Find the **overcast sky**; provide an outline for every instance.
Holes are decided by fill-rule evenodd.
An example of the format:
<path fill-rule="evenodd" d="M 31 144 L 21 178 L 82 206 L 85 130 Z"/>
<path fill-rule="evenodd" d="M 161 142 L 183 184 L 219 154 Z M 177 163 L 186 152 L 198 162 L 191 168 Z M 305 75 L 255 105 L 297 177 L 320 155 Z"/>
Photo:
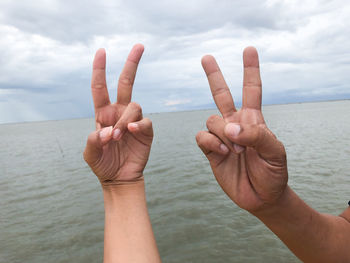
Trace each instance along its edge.
<path fill-rule="evenodd" d="M 46 0 L 24 1 L 0 0 L 0 123 L 86 117 L 93 117 L 93 110 L 90 88 L 91 67 L 94 54 L 99 47 L 105 47 L 107 54 L 107 79 L 111 100 L 116 97 L 117 79 L 132 44 L 141 43 L 145 44 L 145 52 L 140 64 L 134 88 L 133 99 L 142 105 L 144 112 L 155 112 L 209 108 L 213 104 L 206 78 L 200 63 L 201 56 L 212 53 L 217 59 L 238 105 L 241 101 L 242 65 L 242 52 L 245 46 L 253 45 L 259 50 L 263 87 L 263 100 L 264 104 L 305 101 L 350 98 L 350 0 L 325 1 L 239 0 L 177 0 L 149 1 L 137 0 L 132 1 L 104 0 L 97 1 L 83 0 Z"/>

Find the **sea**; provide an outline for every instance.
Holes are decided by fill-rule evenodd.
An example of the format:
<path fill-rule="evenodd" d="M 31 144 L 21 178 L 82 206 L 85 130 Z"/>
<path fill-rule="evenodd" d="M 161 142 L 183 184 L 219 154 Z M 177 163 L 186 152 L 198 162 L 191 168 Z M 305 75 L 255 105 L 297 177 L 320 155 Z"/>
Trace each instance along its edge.
<path fill-rule="evenodd" d="M 9 263 L 73 262 L 77 263 L 103 262 L 103 251 L 104 209 L 102 192 L 98 180 L 83 160 L 82 154 L 88 134 L 95 128 L 93 119 L 75 119 L 71 120 L 8 124 L 0 125 L 0 262 Z M 145 170 L 146 192 L 150 217 L 160 253 L 163 262 L 300 262 L 276 236 L 254 216 L 236 206 L 219 187 L 205 157 L 196 145 L 195 136 L 199 130 L 205 130 L 206 119 L 213 114 L 217 114 L 216 110 L 164 113 L 146 115 L 153 121 L 155 135 L 149 161 Z M 300 197 L 320 212 L 338 215 L 345 209 L 350 198 L 350 100 L 263 106 L 263 112 L 268 126 L 285 145 L 288 159 L 289 184 Z"/>

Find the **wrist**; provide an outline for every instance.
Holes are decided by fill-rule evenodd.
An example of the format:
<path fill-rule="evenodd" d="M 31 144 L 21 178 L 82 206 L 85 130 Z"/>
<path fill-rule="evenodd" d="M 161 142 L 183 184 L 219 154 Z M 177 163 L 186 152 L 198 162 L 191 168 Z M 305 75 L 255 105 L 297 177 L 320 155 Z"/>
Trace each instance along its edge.
<path fill-rule="evenodd" d="M 120 184 L 111 184 L 102 186 L 104 201 L 105 211 L 106 213 L 113 212 L 121 207 L 128 207 L 130 208 L 146 202 L 144 180 L 137 180 L 139 181 L 134 181 L 126 183 Z"/>
<path fill-rule="evenodd" d="M 291 229 L 295 229 L 297 228 L 306 230 L 312 224 L 312 220 L 317 221 L 321 221 L 322 215 L 315 210 L 310 207 L 288 186 L 287 186 L 283 194 L 279 200 L 273 205 L 263 210 L 257 212 L 253 214 L 266 225 L 274 232 L 283 232 L 285 228 Z"/>
<path fill-rule="evenodd" d="M 143 174 L 139 174 L 137 175 L 131 175 L 123 176 L 121 175 L 117 176 L 116 175 L 117 179 L 109 179 L 99 178 L 102 188 L 108 190 L 112 190 L 119 185 L 128 185 L 137 184 L 145 181 L 144 180 Z"/>
<path fill-rule="evenodd" d="M 288 210 L 295 200 L 294 199 L 296 194 L 295 194 L 291 188 L 287 185 L 282 193 L 278 199 L 272 204 L 266 204 L 262 207 L 255 211 L 253 211 L 250 213 L 257 217 L 261 220 L 266 219 L 271 217 L 271 218 L 275 217 L 280 214 L 283 213 Z"/>

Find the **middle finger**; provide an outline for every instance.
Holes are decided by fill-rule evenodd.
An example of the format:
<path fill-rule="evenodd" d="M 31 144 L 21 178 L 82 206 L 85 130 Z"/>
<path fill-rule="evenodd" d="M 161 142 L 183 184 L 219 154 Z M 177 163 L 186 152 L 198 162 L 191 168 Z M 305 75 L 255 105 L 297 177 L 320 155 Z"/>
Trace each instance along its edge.
<path fill-rule="evenodd" d="M 130 103 L 132 95 L 132 90 L 135 78 L 138 65 L 144 50 L 144 46 L 141 44 L 136 44 L 132 49 L 129 54 L 128 57 L 121 74 L 119 78 L 118 84 L 117 97 L 117 103 L 125 105 L 129 105 L 127 104 Z"/>

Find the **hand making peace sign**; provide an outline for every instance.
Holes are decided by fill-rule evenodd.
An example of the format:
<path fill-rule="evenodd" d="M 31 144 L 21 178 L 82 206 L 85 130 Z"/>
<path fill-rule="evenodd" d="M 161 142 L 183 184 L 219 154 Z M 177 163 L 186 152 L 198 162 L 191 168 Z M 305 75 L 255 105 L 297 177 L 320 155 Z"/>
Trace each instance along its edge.
<path fill-rule="evenodd" d="M 276 203 L 286 188 L 288 177 L 286 157 L 284 146 L 266 126 L 261 109 L 261 102 L 262 94 L 258 55 L 256 49 L 248 46 L 244 51 L 243 56 L 244 72 L 242 108 L 237 112 L 230 91 L 214 58 L 208 55 L 202 58 L 202 64 L 207 76 L 214 100 L 222 116 L 212 115 L 207 121 L 208 131 L 202 131 L 197 134 L 196 139 L 199 146 L 208 159 L 217 181 L 225 192 L 238 206 L 251 212 L 258 211 Z"/>
<path fill-rule="evenodd" d="M 141 107 L 137 104 L 131 101 L 133 85 L 138 65 L 144 49 L 143 45 L 137 44 L 132 49 L 128 57 L 119 79 L 117 94 L 117 100 L 114 104 L 110 102 L 106 81 L 106 76 L 105 72 L 106 64 L 106 54 L 104 49 L 99 49 L 96 53 L 93 65 L 93 70 L 91 87 L 95 111 L 96 131 L 89 135 L 86 147 L 84 153 L 84 158 L 99 179 L 102 185 L 109 185 L 126 183 L 143 179 L 143 172 L 149 156 L 153 135 L 152 123 L 149 119 L 143 118 Z"/>

